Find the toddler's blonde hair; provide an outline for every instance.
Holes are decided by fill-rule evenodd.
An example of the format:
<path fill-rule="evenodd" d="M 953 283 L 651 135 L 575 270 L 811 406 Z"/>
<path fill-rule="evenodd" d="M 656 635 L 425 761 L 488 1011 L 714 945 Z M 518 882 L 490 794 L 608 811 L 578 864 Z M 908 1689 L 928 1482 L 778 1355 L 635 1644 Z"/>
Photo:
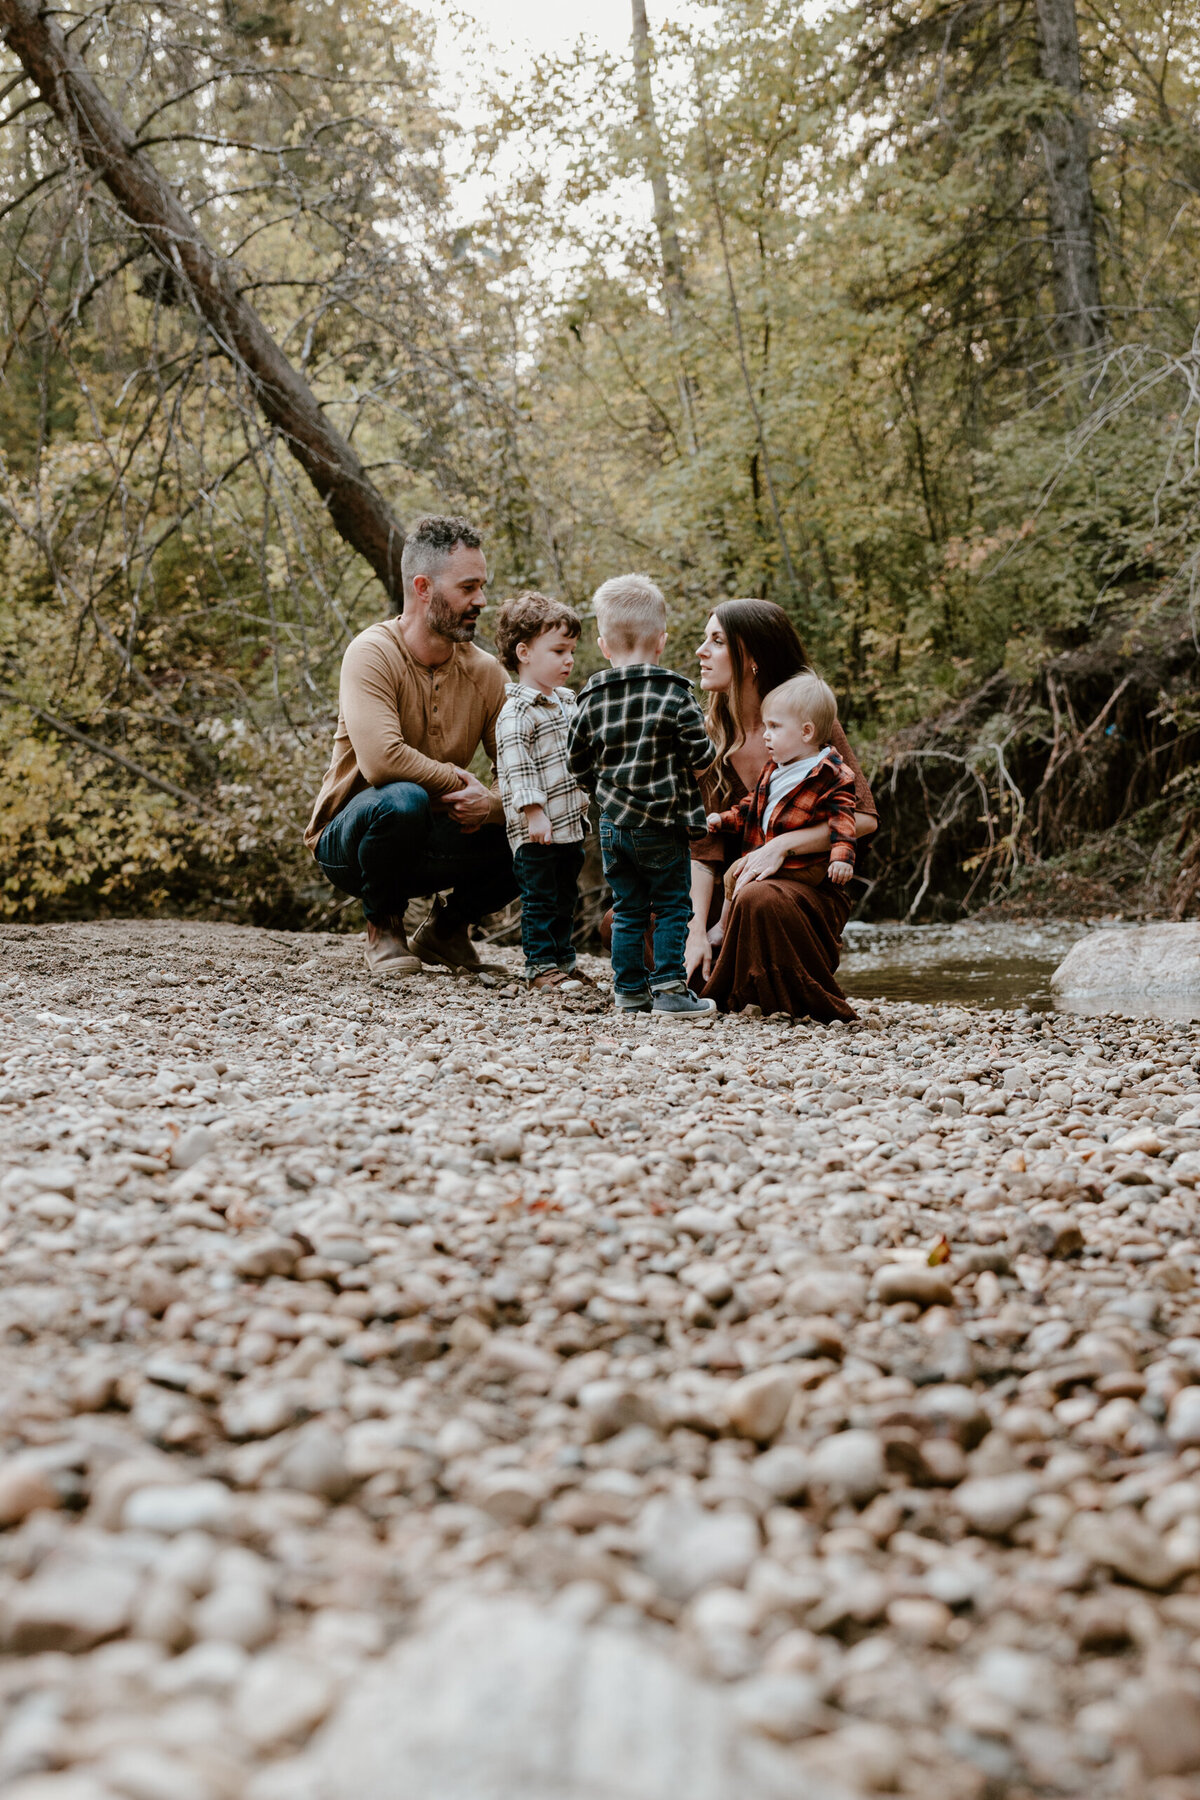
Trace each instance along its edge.
<path fill-rule="evenodd" d="M 822 748 L 829 743 L 838 715 L 836 698 L 831 688 L 815 673 L 808 671 L 795 676 L 772 690 L 762 701 L 763 714 L 772 707 L 797 723 L 812 722 L 817 742 Z"/>

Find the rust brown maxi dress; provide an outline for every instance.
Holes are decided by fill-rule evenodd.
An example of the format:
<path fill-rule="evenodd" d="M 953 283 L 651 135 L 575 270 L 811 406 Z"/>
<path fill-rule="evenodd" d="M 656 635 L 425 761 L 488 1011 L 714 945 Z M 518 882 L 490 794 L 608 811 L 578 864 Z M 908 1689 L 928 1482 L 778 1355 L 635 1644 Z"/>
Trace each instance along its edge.
<path fill-rule="evenodd" d="M 753 1002 L 766 1014 L 783 1013 L 827 1022 L 836 1018 L 850 1021 L 855 1015 L 836 978 L 842 948 L 841 935 L 852 905 L 848 890 L 821 879 L 814 885 L 816 871 L 828 865 L 825 854 L 805 868 L 782 869 L 771 878 L 743 883 L 732 904 L 725 935 L 703 995 L 716 1001 L 721 1011 L 738 1011 Z M 709 926 L 720 916 L 723 874 L 741 852 L 740 844 L 728 837 L 711 834 L 690 844 L 691 858 L 712 868 L 716 880 Z M 855 810 L 878 817 L 871 791 L 839 725 L 835 728 L 830 742 L 855 774 Z M 724 806 L 735 806 L 747 790 L 731 768 L 732 791 Z M 714 810 L 711 793 L 704 791 L 706 810 Z"/>

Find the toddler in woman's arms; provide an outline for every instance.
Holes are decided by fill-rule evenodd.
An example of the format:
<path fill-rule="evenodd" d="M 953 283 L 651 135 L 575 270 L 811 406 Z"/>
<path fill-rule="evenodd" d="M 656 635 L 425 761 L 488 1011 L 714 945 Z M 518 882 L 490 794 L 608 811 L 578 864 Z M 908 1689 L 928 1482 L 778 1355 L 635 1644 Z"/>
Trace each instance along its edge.
<path fill-rule="evenodd" d="M 836 699 L 829 686 L 812 672 L 796 676 L 770 692 L 762 702 L 763 735 L 770 757 L 753 792 L 728 812 L 708 814 L 706 821 L 708 831 L 740 834 L 746 854 L 774 838 L 810 827 L 829 826 L 830 851 L 789 853 L 782 866 L 805 874 L 814 886 L 825 878 L 838 885 L 849 882 L 854 872 L 856 833 L 854 775 L 829 742 L 837 717 Z M 744 853 L 725 875 L 725 913 L 737 889 L 746 858 Z"/>

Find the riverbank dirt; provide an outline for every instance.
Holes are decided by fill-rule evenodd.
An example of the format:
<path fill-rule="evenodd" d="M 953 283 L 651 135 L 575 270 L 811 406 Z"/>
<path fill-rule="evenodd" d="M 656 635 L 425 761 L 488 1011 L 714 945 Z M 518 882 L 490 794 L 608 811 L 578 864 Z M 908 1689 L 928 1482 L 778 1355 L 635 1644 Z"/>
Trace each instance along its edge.
<path fill-rule="evenodd" d="M 941 1800 L 1052 1795 L 1180 1800 L 1200 1792 L 1200 1200 L 1200 1031 L 1195 1026 L 874 1002 L 854 1029 L 736 1018 L 699 1031 L 615 1020 L 600 996 L 536 997 L 439 976 L 368 988 L 357 941 L 181 923 L 0 927 L 0 1406 L 0 1782 L 13 1800 L 459 1800 L 531 1795 L 720 1800 L 897 1792 Z"/>

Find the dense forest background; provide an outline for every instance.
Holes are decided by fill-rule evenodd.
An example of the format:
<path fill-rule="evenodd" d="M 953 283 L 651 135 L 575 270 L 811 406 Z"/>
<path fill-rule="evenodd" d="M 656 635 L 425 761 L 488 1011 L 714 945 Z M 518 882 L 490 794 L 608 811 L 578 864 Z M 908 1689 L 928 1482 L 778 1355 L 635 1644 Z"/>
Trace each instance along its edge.
<path fill-rule="evenodd" d="M 764 594 L 789 608 L 874 777 L 886 825 L 864 871 L 867 910 L 919 918 L 1000 899 L 1027 907 L 1187 911 L 1200 885 L 1200 702 L 1196 684 L 1200 556 L 1200 17 L 1194 8 L 1096 0 L 875 0 L 849 8 L 716 0 L 687 35 L 659 29 L 632 0 L 630 56 L 549 58 L 520 83 L 497 77 L 467 124 L 440 101 L 430 20 L 394 3 L 233 0 L 199 6 L 117 2 L 58 16 L 64 33 L 403 522 L 427 510 L 468 511 L 489 530 L 493 597 L 533 584 L 583 606 L 599 579 L 630 566 L 653 572 L 672 600 L 671 660 L 685 669 L 714 600 Z M 338 534 L 230 345 L 110 193 L 9 54 L 0 121 L 0 917 L 22 918 L 166 908 L 264 923 L 330 925 L 340 913 L 298 840 L 328 752 L 340 656 L 349 636 L 387 608 L 373 571 Z M 466 219 L 456 170 L 485 201 Z"/>

